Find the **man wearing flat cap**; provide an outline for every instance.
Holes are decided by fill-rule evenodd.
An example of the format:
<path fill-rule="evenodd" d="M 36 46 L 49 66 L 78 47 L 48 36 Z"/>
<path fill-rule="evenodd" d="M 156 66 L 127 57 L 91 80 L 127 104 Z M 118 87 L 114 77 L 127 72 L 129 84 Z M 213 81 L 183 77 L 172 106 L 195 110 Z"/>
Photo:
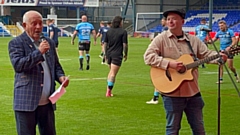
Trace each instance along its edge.
<path fill-rule="evenodd" d="M 155 37 L 148 47 L 144 54 L 144 60 L 146 65 L 152 66 L 151 71 L 151 78 L 153 83 L 155 87 L 159 91 L 162 96 L 163 103 L 166 114 L 167 125 L 166 126 L 166 135 L 178 135 L 181 127 L 181 121 L 183 112 L 185 113 L 189 124 L 192 130 L 193 135 L 204 135 L 206 134 L 204 129 L 203 114 L 202 110 L 204 106 L 204 103 L 200 91 L 198 84 L 198 70 L 197 66 L 191 68 L 185 66 L 185 63 L 190 63 L 196 61 L 200 59 L 206 58 L 217 54 L 217 52 L 208 49 L 206 45 L 200 40 L 196 36 L 185 33 L 182 29 L 184 22 L 185 14 L 184 10 L 178 9 L 172 9 L 164 12 L 163 14 L 167 19 L 167 23 L 168 31 L 165 31 Z M 162 73 L 162 77 L 155 77 L 158 73 Z M 216 59 L 208 63 L 217 63 L 217 59 Z M 189 78 L 185 76 L 188 72 L 192 78 Z M 226 60 L 226 55 L 220 54 L 224 56 L 223 59 Z"/>
<path fill-rule="evenodd" d="M 185 11 L 182 9 L 172 9 L 165 11 L 163 14 L 164 17 L 167 17 L 169 13 L 173 13 L 177 14 L 183 19 L 185 19 Z"/>

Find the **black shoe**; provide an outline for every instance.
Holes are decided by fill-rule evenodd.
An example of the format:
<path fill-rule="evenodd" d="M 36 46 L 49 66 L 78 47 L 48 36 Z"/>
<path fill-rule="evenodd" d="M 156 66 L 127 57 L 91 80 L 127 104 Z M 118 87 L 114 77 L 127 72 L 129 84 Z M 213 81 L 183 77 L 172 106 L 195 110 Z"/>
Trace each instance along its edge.
<path fill-rule="evenodd" d="M 90 68 L 89 64 L 88 66 L 87 64 L 86 70 L 89 70 Z"/>
<path fill-rule="evenodd" d="M 83 68 L 79 68 L 80 71 L 83 71 Z"/>

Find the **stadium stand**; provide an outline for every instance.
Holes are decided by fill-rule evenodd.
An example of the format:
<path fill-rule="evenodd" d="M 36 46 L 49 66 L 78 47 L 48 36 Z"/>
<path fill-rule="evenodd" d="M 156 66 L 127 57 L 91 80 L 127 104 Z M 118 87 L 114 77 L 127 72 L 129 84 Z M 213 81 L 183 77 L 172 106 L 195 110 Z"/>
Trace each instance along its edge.
<path fill-rule="evenodd" d="M 12 36 L 14 37 L 22 33 L 23 31 L 23 30 L 19 29 L 23 27 L 18 28 L 20 27 L 16 25 L 6 25 L 6 26 L 2 24 L 4 23 L 0 22 L 0 37 L 8 37 Z M 67 32 L 69 31 L 62 29 L 64 28 L 59 28 L 58 31 L 59 36 L 64 37 L 69 37 L 71 36 L 71 32 Z M 44 26 L 43 30 L 44 36 L 48 36 L 47 27 L 48 26 Z"/>
<path fill-rule="evenodd" d="M 235 32 L 239 32 L 240 30 L 240 20 L 239 16 L 240 12 L 240 1 L 238 0 L 213 0 L 214 6 L 213 4 L 212 27 L 212 31 L 218 31 L 218 21 L 221 20 L 225 20 L 227 23 L 229 28 L 233 30 Z M 186 14 L 185 24 L 184 25 L 183 30 L 187 32 L 194 32 L 195 30 L 195 26 L 197 26 L 200 22 L 201 18 L 205 18 L 208 22 L 209 18 L 209 2 L 206 2 L 206 3 L 202 5 L 203 6 L 198 9 L 200 10 L 189 10 Z M 160 24 L 154 27 L 153 27 L 146 32 L 160 32 L 162 28 L 162 27 Z"/>
<path fill-rule="evenodd" d="M 219 9 L 223 10 L 230 9 L 238 9 L 239 7 L 240 1 L 238 0 L 213 0 L 214 6 L 213 4 L 213 9 L 215 10 L 219 10 Z M 204 10 L 208 9 L 209 8 L 209 4 L 208 2 L 202 6 L 201 9 Z"/>
<path fill-rule="evenodd" d="M 21 34 L 22 33 L 21 29 L 19 29 L 17 25 L 5 25 L 5 26 L 12 36 L 15 37 Z"/>
<path fill-rule="evenodd" d="M 214 31 L 218 31 L 218 21 L 221 20 L 225 20 L 227 23 L 229 28 L 236 32 L 240 31 L 240 17 L 239 19 L 240 10 L 215 10 L 213 11 L 212 30 Z M 206 18 L 207 22 L 209 19 L 209 11 L 207 10 L 193 10 L 187 12 L 185 22 L 183 29 L 183 30 L 187 32 L 191 32 L 195 31 L 195 27 L 198 25 L 199 25 L 201 18 Z M 160 24 L 150 29 L 149 30 L 148 32 L 157 32 L 161 31 L 162 27 Z"/>
<path fill-rule="evenodd" d="M 4 23 L 0 22 L 0 37 L 10 37 L 11 35 L 9 31 L 7 29 L 3 24 Z"/>
<path fill-rule="evenodd" d="M 239 24 L 240 20 L 239 16 L 238 18 L 240 11 L 238 10 L 225 10 L 223 11 L 219 10 L 215 10 L 213 11 L 212 30 L 214 31 L 218 31 L 218 21 L 221 20 L 225 20 L 230 28 L 233 28 L 231 27 L 235 26 L 234 32 L 235 31 L 240 28 L 236 25 Z M 190 11 L 188 12 L 185 20 L 185 24 L 183 28 L 186 31 L 194 31 L 195 27 L 196 26 L 198 25 L 201 19 L 202 18 L 206 18 L 208 21 L 209 15 L 209 11 L 205 10 L 199 10 L 201 11 L 195 10 L 197 11 Z"/>

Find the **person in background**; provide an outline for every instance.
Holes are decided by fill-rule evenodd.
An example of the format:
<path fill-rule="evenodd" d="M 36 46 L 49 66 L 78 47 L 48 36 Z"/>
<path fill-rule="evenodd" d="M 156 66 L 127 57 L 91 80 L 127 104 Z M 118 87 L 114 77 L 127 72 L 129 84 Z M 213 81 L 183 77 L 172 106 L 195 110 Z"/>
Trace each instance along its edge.
<path fill-rule="evenodd" d="M 106 29 L 104 28 L 106 28 L 104 24 L 104 21 L 101 21 L 100 23 L 100 27 L 96 36 L 97 37 L 101 37 L 100 46 L 101 44 L 101 52 L 99 56 L 101 58 L 103 58 L 104 54 L 104 51 L 103 53 L 104 49 L 103 47 L 104 45 L 104 39 L 103 34 L 105 30 L 106 32 Z"/>
<path fill-rule="evenodd" d="M 218 22 L 219 28 L 220 29 L 216 34 L 214 38 L 212 39 L 213 41 L 214 42 L 218 40 L 219 38 L 220 42 L 220 52 L 225 52 L 223 51 L 228 50 L 232 47 L 236 45 L 236 39 L 233 31 L 227 28 L 227 25 L 225 21 L 223 20 L 222 20 Z M 233 72 L 237 82 L 239 83 L 239 77 L 237 73 L 236 69 L 233 65 L 233 60 L 234 56 L 231 54 L 228 55 L 227 64 L 229 69 Z M 223 83 L 223 66 L 221 63 L 220 68 L 220 76 L 219 81 L 215 82 L 218 84 L 219 83 Z M 211 43 L 211 41 L 208 42 Z"/>
<path fill-rule="evenodd" d="M 206 33 L 208 32 L 201 29 L 209 29 L 209 28 L 206 24 L 206 19 L 204 18 L 202 18 L 200 22 L 200 26 L 199 24 L 195 29 L 195 34 L 200 40 L 206 44 L 207 47 L 207 39 L 206 38 L 208 33 Z M 204 64 L 202 64 L 202 68 L 206 68 Z"/>
<path fill-rule="evenodd" d="M 58 36 L 58 28 L 54 23 L 54 19 L 48 19 L 48 32 L 49 38 L 53 40 L 55 43 L 56 52 L 58 53 L 58 47 L 59 43 Z"/>
<path fill-rule="evenodd" d="M 46 25 L 49 26 L 49 19 L 46 20 Z"/>
<path fill-rule="evenodd" d="M 74 41 L 76 37 L 77 33 L 78 34 L 79 40 L 78 44 L 79 46 L 79 60 L 80 66 L 79 70 L 83 70 L 83 65 L 84 53 L 85 51 L 86 57 L 86 61 L 87 63 L 86 70 L 89 70 L 90 68 L 90 53 L 89 55 L 90 45 L 91 43 L 90 38 L 91 34 L 93 35 L 94 39 L 94 45 L 96 45 L 96 32 L 92 24 L 88 22 L 87 21 L 87 17 L 88 16 L 84 15 L 81 18 L 82 22 L 78 24 L 77 25 L 73 34 L 71 44 L 74 45 Z"/>
<path fill-rule="evenodd" d="M 168 29 L 166 21 L 167 21 L 167 20 L 164 16 L 161 20 L 162 29 L 162 33 L 163 31 L 167 31 Z"/>
<path fill-rule="evenodd" d="M 164 31 L 167 31 L 168 29 L 168 27 L 166 25 L 166 18 L 164 16 L 161 20 L 161 22 L 160 22 L 162 26 L 162 29 L 160 33 L 156 32 L 154 34 L 152 38 L 150 38 L 151 42 L 153 39 L 154 38 L 159 34 Z"/>
<path fill-rule="evenodd" d="M 110 70 L 108 74 L 107 81 L 107 86 L 106 97 L 110 97 L 113 96 L 112 93 L 112 89 L 113 89 L 116 77 L 117 74 L 120 68 L 122 63 L 122 59 L 124 59 L 125 62 L 127 60 L 128 52 L 128 38 L 127 31 L 122 28 L 123 24 L 122 17 L 118 16 L 115 16 L 112 22 L 112 28 L 107 31 L 106 36 L 104 40 L 104 54 L 106 54 L 106 59 L 109 66 Z"/>
<path fill-rule="evenodd" d="M 105 28 L 105 26 L 100 28 L 98 33 L 97 36 L 98 38 L 100 35 L 101 39 L 102 53 L 100 56 L 102 59 L 101 65 L 102 64 L 106 64 L 105 61 L 106 57 L 105 59 L 104 48 L 104 40 L 106 36 L 107 31 L 109 30 L 111 26 L 111 22 L 109 22 L 111 21 L 107 22 L 107 26 Z"/>
<path fill-rule="evenodd" d="M 206 58 L 214 55 L 218 55 L 216 51 L 209 50 L 206 45 L 195 36 L 185 33 L 182 29 L 184 24 L 185 12 L 181 9 L 169 9 L 162 14 L 167 18 L 168 31 L 162 33 L 155 37 L 146 50 L 144 54 L 144 60 L 145 64 L 158 68 L 165 70 L 171 69 L 177 72 L 181 72 L 185 70 L 184 62 L 177 60 L 184 54 L 189 56 L 194 60 L 196 60 L 195 56 L 199 59 Z M 161 88 L 157 88 L 161 93 L 161 94 L 166 115 L 166 135 L 178 135 L 181 127 L 181 123 L 183 112 L 185 112 L 188 122 L 192 130 L 192 135 L 205 135 L 205 132 L 203 118 L 203 110 L 204 104 L 198 83 L 198 68 L 192 70 L 193 80 L 185 80 L 175 89 L 170 92 L 161 92 Z M 224 60 L 227 60 L 226 55 L 221 53 Z M 217 63 L 217 59 L 210 62 L 212 63 Z M 170 72 L 169 74 L 174 77 Z"/>
<path fill-rule="evenodd" d="M 158 104 L 159 94 L 158 90 L 155 88 L 154 91 L 153 98 L 149 101 L 146 102 L 146 104 Z M 166 19 L 164 16 L 161 20 L 162 29 L 161 33 L 168 30 L 168 28 L 166 24 Z M 154 38 L 158 35 L 157 33 L 155 36 L 154 34 Z"/>
<path fill-rule="evenodd" d="M 43 21 L 42 16 L 39 12 L 32 10 L 26 12 L 23 16 L 23 27 L 25 31 L 20 35 L 10 41 L 8 45 L 9 57 L 15 72 L 14 87 L 14 101 L 13 105 L 15 116 L 17 132 L 18 135 L 36 135 L 36 127 L 38 124 L 39 134 L 44 135 L 56 135 L 55 122 L 55 117 L 54 110 L 56 109 L 56 105 L 51 103 L 49 99 L 50 95 L 55 91 L 55 80 L 61 84 L 65 82 L 62 86 L 67 87 L 69 82 L 60 63 L 55 49 L 55 45 L 54 41 L 47 38 L 40 42 L 40 37 L 42 33 L 43 25 Z"/>

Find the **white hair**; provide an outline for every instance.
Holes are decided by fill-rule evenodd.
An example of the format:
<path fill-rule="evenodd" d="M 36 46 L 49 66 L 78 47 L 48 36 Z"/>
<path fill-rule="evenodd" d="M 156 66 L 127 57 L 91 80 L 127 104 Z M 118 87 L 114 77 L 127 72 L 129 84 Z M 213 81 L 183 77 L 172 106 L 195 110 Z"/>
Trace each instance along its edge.
<path fill-rule="evenodd" d="M 29 21 L 29 15 L 30 15 L 34 13 L 39 15 L 39 17 L 40 15 L 42 19 L 42 15 L 38 12 L 33 10 L 31 10 L 27 12 L 23 15 L 23 23 L 25 23 Z"/>

